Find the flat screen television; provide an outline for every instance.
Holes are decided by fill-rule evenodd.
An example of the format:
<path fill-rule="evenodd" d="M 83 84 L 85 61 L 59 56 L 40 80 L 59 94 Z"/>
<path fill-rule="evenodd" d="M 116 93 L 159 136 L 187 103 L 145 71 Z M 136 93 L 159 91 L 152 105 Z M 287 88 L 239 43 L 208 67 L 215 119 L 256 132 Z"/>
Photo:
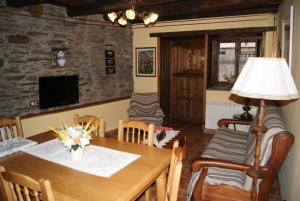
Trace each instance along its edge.
<path fill-rule="evenodd" d="M 70 76 L 55 76 L 43 77 L 39 77 L 39 101 L 40 109 L 48 108 L 67 105 L 74 104 L 79 102 L 79 80 L 78 75 L 74 75 Z"/>

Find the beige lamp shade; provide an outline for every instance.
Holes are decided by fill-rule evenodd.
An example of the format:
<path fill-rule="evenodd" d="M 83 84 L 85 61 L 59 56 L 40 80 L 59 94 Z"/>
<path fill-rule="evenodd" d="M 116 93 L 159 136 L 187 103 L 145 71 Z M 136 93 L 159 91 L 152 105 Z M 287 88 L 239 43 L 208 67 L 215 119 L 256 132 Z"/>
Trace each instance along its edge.
<path fill-rule="evenodd" d="M 127 22 L 126 18 L 122 17 L 118 19 L 118 23 L 123 26 L 124 26 L 128 23 Z"/>
<path fill-rule="evenodd" d="M 112 12 L 106 15 L 108 16 L 108 17 L 111 22 L 116 22 L 114 21 L 118 18 L 118 14 L 116 12 Z"/>
<path fill-rule="evenodd" d="M 151 12 L 150 11 L 149 16 L 151 23 L 155 23 L 156 22 L 158 18 L 158 14 Z"/>
<path fill-rule="evenodd" d="M 241 72 L 238 77 L 230 93 L 240 96 L 244 97 L 261 99 L 272 100 L 286 100 L 295 99 L 299 98 L 298 92 L 293 79 L 289 68 L 285 59 L 281 58 L 250 57 L 247 61 Z"/>
<path fill-rule="evenodd" d="M 132 20 L 134 20 L 136 15 L 135 11 L 133 10 L 135 9 L 128 9 L 130 10 L 126 10 L 125 14 L 127 19 Z"/>

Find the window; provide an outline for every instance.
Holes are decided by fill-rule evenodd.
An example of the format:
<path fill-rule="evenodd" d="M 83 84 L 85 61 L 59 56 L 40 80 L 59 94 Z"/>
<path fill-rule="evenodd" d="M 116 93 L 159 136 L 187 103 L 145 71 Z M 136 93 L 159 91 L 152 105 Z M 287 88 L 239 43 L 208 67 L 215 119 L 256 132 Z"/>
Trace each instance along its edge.
<path fill-rule="evenodd" d="M 225 39 L 214 39 L 212 42 L 212 58 L 210 74 L 210 79 L 208 79 L 208 87 L 217 89 L 221 89 L 230 90 L 246 62 L 249 57 L 254 57 L 259 55 L 258 50 L 259 43 L 257 39 L 243 39 L 227 38 Z"/>

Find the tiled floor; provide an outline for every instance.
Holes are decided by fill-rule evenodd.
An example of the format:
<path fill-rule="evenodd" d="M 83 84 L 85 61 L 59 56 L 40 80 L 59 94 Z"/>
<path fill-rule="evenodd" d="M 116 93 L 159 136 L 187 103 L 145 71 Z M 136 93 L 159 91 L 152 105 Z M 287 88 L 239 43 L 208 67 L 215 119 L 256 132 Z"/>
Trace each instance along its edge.
<path fill-rule="evenodd" d="M 183 164 L 183 167 L 181 176 L 180 187 L 177 201 L 186 201 L 186 192 L 188 184 L 191 174 L 191 164 L 194 158 L 200 157 L 202 153 L 208 144 L 208 143 L 212 137 L 212 132 L 214 131 L 207 131 L 203 132 L 199 127 L 185 124 L 186 125 L 174 125 L 173 128 L 177 130 L 179 130 L 186 133 L 187 137 L 187 157 Z M 270 197 L 269 201 L 280 201 L 280 198 L 277 180 L 273 185 L 271 190 Z M 115 133 L 111 135 L 109 136 L 116 139 L 117 134 Z M 138 201 L 144 200 L 143 198 Z"/>

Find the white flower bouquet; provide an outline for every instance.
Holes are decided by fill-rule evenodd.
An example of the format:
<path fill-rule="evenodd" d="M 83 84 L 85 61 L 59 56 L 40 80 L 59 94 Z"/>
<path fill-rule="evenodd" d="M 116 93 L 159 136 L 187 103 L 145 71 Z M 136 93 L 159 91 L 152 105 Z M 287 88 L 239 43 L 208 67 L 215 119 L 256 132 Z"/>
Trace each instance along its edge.
<path fill-rule="evenodd" d="M 68 127 L 64 122 L 63 125 L 64 125 L 62 128 L 58 129 L 51 127 L 50 128 L 71 152 L 73 150 L 75 151 L 79 148 L 83 149 L 86 145 L 90 144 L 91 135 L 90 134 L 96 129 L 90 126 L 92 119 L 84 126 L 78 125 L 71 126 L 73 127 Z"/>

